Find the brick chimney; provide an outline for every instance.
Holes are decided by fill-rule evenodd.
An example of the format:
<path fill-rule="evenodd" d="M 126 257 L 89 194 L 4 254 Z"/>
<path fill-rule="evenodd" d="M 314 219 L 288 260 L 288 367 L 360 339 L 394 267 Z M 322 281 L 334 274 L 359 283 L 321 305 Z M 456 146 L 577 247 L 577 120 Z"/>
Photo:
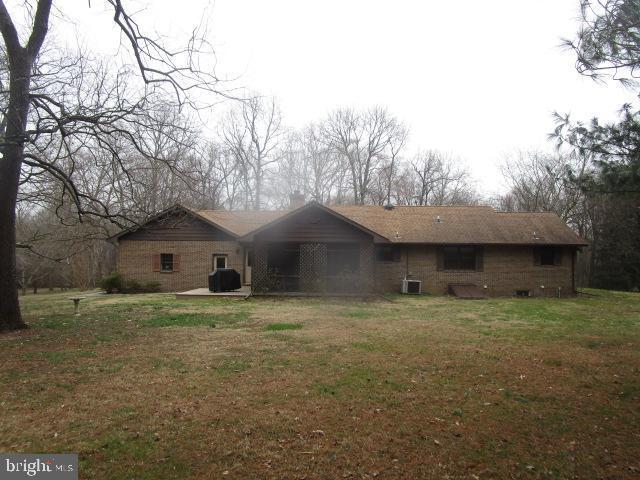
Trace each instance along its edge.
<path fill-rule="evenodd" d="M 299 190 L 295 190 L 292 194 L 289 195 L 290 205 L 290 210 L 294 210 L 304 205 L 305 203 L 305 197 Z"/>

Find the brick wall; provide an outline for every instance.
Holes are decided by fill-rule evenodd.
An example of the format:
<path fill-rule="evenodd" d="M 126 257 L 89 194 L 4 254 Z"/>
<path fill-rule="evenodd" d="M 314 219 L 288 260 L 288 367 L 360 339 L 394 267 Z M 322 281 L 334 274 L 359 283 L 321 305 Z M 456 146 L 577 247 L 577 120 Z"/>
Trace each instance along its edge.
<path fill-rule="evenodd" d="M 141 282 L 155 281 L 160 282 L 162 290 L 166 292 L 182 291 L 207 286 L 208 276 L 212 269 L 212 254 L 227 254 L 227 267 L 232 268 L 239 272 L 244 283 L 244 248 L 234 241 L 165 241 L 125 240 L 119 241 L 118 258 L 118 270 L 126 279 L 134 279 Z M 153 272 L 152 255 L 162 253 L 180 254 L 181 258 L 180 272 Z"/>
<path fill-rule="evenodd" d="M 421 280 L 423 292 L 439 295 L 447 293 L 449 283 L 469 283 L 482 287 L 487 286 L 486 293 L 490 296 L 511 296 L 518 290 L 529 290 L 532 296 L 557 296 L 557 287 L 561 287 L 561 296 L 573 295 L 571 272 L 572 250 L 568 248 L 563 249 L 561 264 L 557 266 L 544 266 L 534 265 L 533 247 L 484 247 L 484 267 L 482 272 L 450 272 L 437 270 L 437 249 L 433 246 L 403 246 L 401 250 L 400 262 L 383 263 L 376 260 L 375 266 L 376 290 L 384 292 L 400 292 L 403 277 Z"/>
<path fill-rule="evenodd" d="M 572 250 L 568 248 L 563 249 L 561 266 L 534 266 L 532 247 L 484 247 L 484 272 L 449 272 L 437 270 L 437 249 L 432 246 L 401 246 L 400 262 L 383 263 L 376 260 L 374 266 L 376 290 L 383 292 L 399 292 L 403 277 L 421 280 L 424 292 L 437 295 L 446 294 L 449 283 L 468 283 L 487 287 L 486 291 L 489 296 L 511 296 L 518 290 L 529 290 L 533 296 L 555 296 L 559 286 L 563 296 L 572 294 L 571 264 Z M 118 270 L 124 277 L 142 282 L 159 281 L 164 292 L 180 291 L 207 286 L 207 275 L 212 269 L 212 254 L 224 254 L 228 255 L 227 266 L 239 272 L 244 284 L 244 248 L 234 241 L 149 241 L 121 240 L 119 244 Z M 166 273 L 153 272 L 152 255 L 162 253 L 181 254 L 181 272 Z M 259 275 L 259 265 L 253 265 L 254 283 Z"/>

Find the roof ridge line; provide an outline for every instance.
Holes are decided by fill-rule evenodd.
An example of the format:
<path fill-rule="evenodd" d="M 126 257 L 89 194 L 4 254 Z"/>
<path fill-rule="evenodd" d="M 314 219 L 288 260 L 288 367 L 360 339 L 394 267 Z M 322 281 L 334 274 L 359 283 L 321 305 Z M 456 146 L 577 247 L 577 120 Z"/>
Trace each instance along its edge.
<path fill-rule="evenodd" d="M 496 209 L 489 205 L 393 205 L 394 208 L 485 208 Z M 383 205 L 365 205 L 343 204 L 334 204 L 332 205 L 326 205 L 329 207 L 359 207 L 382 208 L 386 207 Z"/>
<path fill-rule="evenodd" d="M 553 211 L 528 211 L 524 210 L 518 211 L 504 211 L 496 210 L 496 213 L 507 214 L 551 214 L 560 216 L 555 212 Z"/>

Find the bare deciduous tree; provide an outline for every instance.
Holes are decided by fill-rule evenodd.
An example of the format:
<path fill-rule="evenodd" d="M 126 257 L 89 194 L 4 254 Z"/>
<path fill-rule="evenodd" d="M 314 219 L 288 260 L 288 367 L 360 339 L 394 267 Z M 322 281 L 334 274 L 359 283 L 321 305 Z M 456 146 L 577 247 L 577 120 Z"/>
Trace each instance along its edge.
<path fill-rule="evenodd" d="M 452 158 L 434 150 L 427 150 L 416 155 L 411 162 L 411 168 L 416 177 L 416 187 L 414 201 L 416 205 L 440 205 L 473 203 L 475 199 L 475 194 L 468 183 L 469 174 L 464 168 L 460 168 Z"/>
<path fill-rule="evenodd" d="M 232 153 L 243 180 L 245 197 L 245 209 L 251 207 L 256 210 L 262 209 L 263 203 L 263 195 L 264 179 L 268 172 L 271 165 L 278 161 L 277 149 L 283 133 L 282 120 L 280 110 L 275 100 L 262 97 L 256 96 L 244 101 L 238 106 L 230 111 L 223 121 L 220 128 L 220 134 L 225 147 Z"/>
<path fill-rule="evenodd" d="M 384 108 L 376 107 L 363 112 L 358 112 L 352 109 L 341 109 L 332 113 L 323 125 L 323 133 L 329 146 L 342 157 L 348 168 L 353 197 L 356 204 L 362 204 L 366 203 L 372 181 L 378 169 L 389 154 L 389 150 L 392 145 L 397 147 L 396 156 L 404 142 L 398 139 L 406 134 L 400 122 Z"/>
<path fill-rule="evenodd" d="M 73 206 L 74 213 L 80 219 L 87 217 L 107 219 L 122 224 L 129 218 L 122 212 L 113 210 L 104 200 L 80 189 L 73 175 L 84 151 L 107 151 L 112 170 L 120 172 L 129 182 L 133 179 L 127 169 L 129 165 L 121 152 L 136 151 L 147 160 L 164 161 L 147 151 L 134 133 L 134 125 L 152 129 L 155 119 L 150 114 L 158 104 L 169 102 L 168 91 L 177 105 L 195 106 L 190 93 L 200 91 L 216 94 L 217 79 L 210 69 L 199 67 L 198 54 L 209 48 L 197 28 L 183 49 L 171 50 L 155 38 L 146 35 L 124 6 L 121 0 L 104 0 L 113 12 L 113 20 L 118 26 L 141 79 L 136 83 L 131 68 L 125 65 L 115 68 L 81 53 L 68 58 L 43 49 L 51 20 L 52 0 L 36 0 L 32 18 L 22 34 L 14 19 L 23 15 L 11 15 L 4 2 L 0 0 L 0 25 L 8 69 L 1 83 L 6 104 L 2 105 L 0 180 L 0 253 L 5 266 L 0 271 L 0 331 L 26 327 L 20 313 L 16 275 L 16 211 L 19 189 L 28 190 L 31 182 L 46 176 L 60 185 L 61 203 Z"/>
<path fill-rule="evenodd" d="M 589 157 L 584 155 L 547 154 L 535 151 L 533 152 L 518 152 L 507 159 L 501 169 L 504 177 L 509 187 L 508 199 L 505 203 L 504 207 L 515 210 L 536 212 L 551 211 L 556 213 L 574 228 L 585 238 L 589 237 L 590 227 L 587 199 L 583 192 L 571 182 L 569 176 L 571 171 L 582 177 L 589 169 Z"/>
<path fill-rule="evenodd" d="M 281 146 L 280 157 L 275 174 L 272 179 L 270 191 L 270 196 L 274 206 L 281 207 L 288 204 L 288 194 L 296 190 L 301 191 L 308 200 L 314 200 L 320 203 L 330 203 L 335 197 L 337 193 L 338 181 L 341 171 L 341 164 L 339 156 L 329 147 L 322 135 L 320 125 L 312 123 L 306 126 L 300 131 L 291 132 Z"/>

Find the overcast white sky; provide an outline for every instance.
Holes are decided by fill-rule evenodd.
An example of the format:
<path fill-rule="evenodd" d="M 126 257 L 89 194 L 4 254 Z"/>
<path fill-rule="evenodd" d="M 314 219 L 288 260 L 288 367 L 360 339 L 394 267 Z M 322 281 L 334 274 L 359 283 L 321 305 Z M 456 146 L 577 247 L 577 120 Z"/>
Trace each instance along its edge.
<path fill-rule="evenodd" d="M 595 115 L 611 119 L 620 106 L 634 98 L 633 93 L 615 84 L 599 85 L 575 72 L 573 54 L 559 47 L 561 37 L 574 37 L 577 26 L 578 0 L 538 0 L 531 2 L 512 0 L 465 1 L 355 0 L 218 0 L 214 2 L 190 0 L 153 0 L 139 17 L 144 24 L 177 39 L 206 16 L 210 16 L 210 35 L 219 59 L 217 73 L 224 77 L 239 77 L 233 84 L 278 97 L 288 126 L 297 127 L 321 118 L 336 107 L 384 105 L 408 125 L 412 134 L 409 154 L 419 148 L 437 148 L 459 157 L 469 166 L 481 192 L 491 193 L 502 189 L 497 166 L 507 153 L 520 149 L 553 149 L 546 137 L 553 128 L 552 111 L 569 112 L 575 118 L 588 119 Z M 65 0 L 58 4 L 65 13 L 69 13 L 68 4 L 75 4 L 71 17 L 79 23 L 78 33 L 90 44 L 105 50 L 118 45 L 108 37 L 115 32 L 101 2 L 94 0 L 90 9 L 86 1 Z"/>

